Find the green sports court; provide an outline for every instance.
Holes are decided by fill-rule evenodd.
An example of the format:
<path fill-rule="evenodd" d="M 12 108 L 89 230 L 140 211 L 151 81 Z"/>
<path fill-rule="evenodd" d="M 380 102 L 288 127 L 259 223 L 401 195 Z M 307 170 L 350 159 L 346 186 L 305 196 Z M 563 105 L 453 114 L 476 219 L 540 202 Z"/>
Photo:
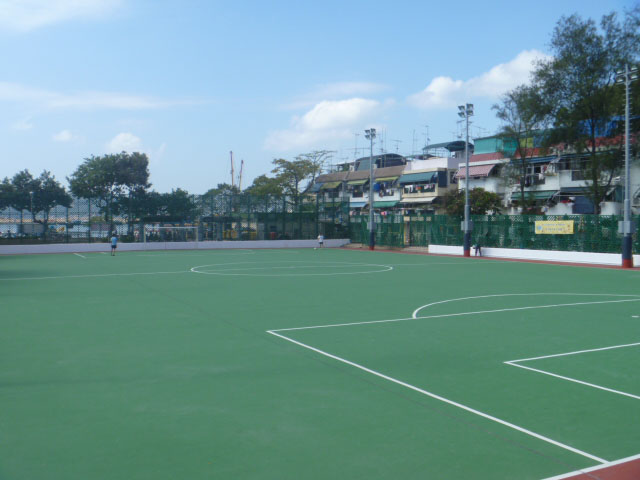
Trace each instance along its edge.
<path fill-rule="evenodd" d="M 156 251 L 11 256 L 0 257 L 1 318 L 0 405 L 1 460 L 0 479 L 25 479 L 528 479 L 569 478 L 568 472 L 587 472 L 583 478 L 600 478 L 597 467 L 637 457 L 640 452 L 640 280 L 639 271 L 349 249 L 306 249 Z"/>

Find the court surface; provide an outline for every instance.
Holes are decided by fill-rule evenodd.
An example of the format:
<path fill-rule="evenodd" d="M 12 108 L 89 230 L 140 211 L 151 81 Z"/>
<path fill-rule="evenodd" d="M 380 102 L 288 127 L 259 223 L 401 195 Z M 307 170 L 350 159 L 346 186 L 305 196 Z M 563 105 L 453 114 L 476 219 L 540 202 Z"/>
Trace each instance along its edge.
<path fill-rule="evenodd" d="M 569 478 L 568 472 L 588 472 L 582 478 L 609 478 L 600 467 L 621 464 L 629 469 L 640 450 L 640 271 L 623 270 L 353 250 L 301 249 L 293 250 L 234 250 L 71 254 L 0 257 L 0 389 L 0 479 L 528 479 Z"/>

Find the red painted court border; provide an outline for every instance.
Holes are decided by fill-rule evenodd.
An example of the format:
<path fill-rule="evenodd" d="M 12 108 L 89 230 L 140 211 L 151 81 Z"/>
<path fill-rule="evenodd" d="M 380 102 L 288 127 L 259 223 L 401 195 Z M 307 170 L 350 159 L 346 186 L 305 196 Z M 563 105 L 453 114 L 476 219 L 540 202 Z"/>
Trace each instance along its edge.
<path fill-rule="evenodd" d="M 640 454 L 627 458 L 575 472 L 571 472 L 566 474 L 545 479 L 543 480 L 636 480 L 640 479 Z"/>
<path fill-rule="evenodd" d="M 478 256 L 464 257 L 464 255 L 439 254 L 417 251 L 408 251 L 400 249 L 390 249 L 376 248 L 374 251 L 389 253 L 393 253 L 419 255 L 458 258 L 468 258 L 486 260 L 517 262 L 532 263 L 567 266 L 584 267 L 597 268 L 616 269 L 629 271 L 640 270 L 640 267 L 628 268 L 624 268 L 620 265 L 592 264 L 586 263 L 564 262 L 541 260 L 523 259 L 496 257 L 488 257 Z M 346 250 L 357 251 L 364 250 L 364 247 L 360 248 L 342 246 L 337 248 Z M 640 475 L 639 477 L 634 480 L 640 480 Z M 367 246 L 366 251 L 370 251 Z"/>

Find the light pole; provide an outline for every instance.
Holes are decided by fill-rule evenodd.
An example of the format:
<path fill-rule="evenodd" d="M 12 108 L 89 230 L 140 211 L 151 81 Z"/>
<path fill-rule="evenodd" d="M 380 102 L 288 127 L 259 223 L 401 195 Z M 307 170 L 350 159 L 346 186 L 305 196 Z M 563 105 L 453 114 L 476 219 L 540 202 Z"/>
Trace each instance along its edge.
<path fill-rule="evenodd" d="M 30 198 L 30 211 L 32 218 L 32 222 L 34 221 L 35 217 L 34 213 L 33 212 L 33 198 L 34 192 L 32 191 L 29 192 Z"/>
<path fill-rule="evenodd" d="M 375 244 L 375 224 L 373 204 L 373 183 L 374 179 L 373 172 L 373 142 L 376 136 L 376 130 L 373 128 L 365 130 L 365 137 L 370 140 L 370 155 L 369 178 L 369 231 L 370 235 L 369 242 L 369 246 L 370 250 L 374 250 Z"/>
<path fill-rule="evenodd" d="M 626 63 L 624 72 L 617 72 L 616 83 L 623 83 L 625 86 L 625 187 L 624 210 L 624 220 L 619 223 L 619 232 L 623 234 L 622 245 L 622 268 L 633 268 L 632 242 L 632 238 L 634 226 L 631 217 L 631 208 L 630 191 L 631 187 L 630 176 L 630 172 L 629 121 L 629 91 L 630 83 L 638 78 L 638 68 L 630 68 Z"/>
<path fill-rule="evenodd" d="M 473 229 L 473 225 L 470 219 L 469 190 L 469 154 L 468 150 L 469 140 L 469 117 L 474 115 L 473 104 L 467 104 L 458 106 L 458 115 L 466 120 L 465 161 L 466 159 L 465 176 L 465 198 L 464 219 L 461 226 L 464 233 L 463 244 L 463 253 L 465 257 L 470 257 L 471 233 Z"/>

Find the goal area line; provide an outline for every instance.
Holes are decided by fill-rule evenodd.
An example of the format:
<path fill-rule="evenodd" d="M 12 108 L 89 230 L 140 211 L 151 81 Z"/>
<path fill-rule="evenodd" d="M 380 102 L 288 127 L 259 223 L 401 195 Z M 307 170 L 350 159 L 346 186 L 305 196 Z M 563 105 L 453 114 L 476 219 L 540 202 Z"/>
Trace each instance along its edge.
<path fill-rule="evenodd" d="M 589 302 L 561 303 L 556 304 L 475 311 L 427 316 L 417 316 L 418 312 L 430 304 L 420 308 L 414 312 L 412 317 L 383 320 L 319 325 L 300 327 L 284 328 L 267 330 L 267 333 L 323 356 L 350 366 L 382 379 L 478 416 L 565 450 L 602 464 L 590 469 L 598 469 L 603 465 L 612 467 L 615 463 L 545 436 L 494 416 L 488 414 L 403 381 L 357 363 L 304 343 L 287 336 L 283 333 L 301 330 L 305 330 L 399 322 L 427 319 L 515 311 L 596 304 L 635 302 L 640 301 L 635 295 L 606 294 L 598 294 L 603 296 L 622 297 L 628 297 L 621 300 L 609 300 Z M 509 362 L 523 361 L 527 359 L 504 362 L 514 366 L 526 367 Z M 566 293 L 557 295 L 587 295 Z M 559 476 L 551 479 L 571 478 Z"/>

